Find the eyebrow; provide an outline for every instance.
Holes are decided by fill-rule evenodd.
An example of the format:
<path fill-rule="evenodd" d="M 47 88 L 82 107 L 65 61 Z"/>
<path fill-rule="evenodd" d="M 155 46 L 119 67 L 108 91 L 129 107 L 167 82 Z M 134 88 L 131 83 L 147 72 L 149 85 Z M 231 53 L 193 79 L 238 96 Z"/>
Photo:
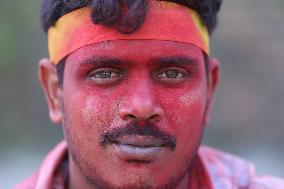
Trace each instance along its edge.
<path fill-rule="evenodd" d="M 166 64 L 167 65 L 197 65 L 198 63 L 198 62 L 197 58 L 192 57 L 183 55 L 173 55 L 175 56 L 170 56 L 156 57 L 151 59 L 151 62 L 157 63 L 162 65 Z"/>
<path fill-rule="evenodd" d="M 173 56 L 167 56 L 155 57 L 150 59 L 150 62 L 157 64 L 166 65 L 196 65 L 198 64 L 198 60 L 196 58 L 188 56 L 182 55 L 175 55 Z M 99 56 L 95 56 L 97 57 L 92 57 L 81 61 L 80 64 L 81 65 L 95 64 L 100 65 L 117 65 L 122 64 L 123 61 L 122 60 L 111 57 Z"/>
<path fill-rule="evenodd" d="M 94 64 L 103 65 L 116 65 L 122 63 L 122 61 L 118 59 L 108 57 L 100 56 L 96 56 L 98 57 L 94 57 L 83 60 L 80 63 L 80 65 Z"/>

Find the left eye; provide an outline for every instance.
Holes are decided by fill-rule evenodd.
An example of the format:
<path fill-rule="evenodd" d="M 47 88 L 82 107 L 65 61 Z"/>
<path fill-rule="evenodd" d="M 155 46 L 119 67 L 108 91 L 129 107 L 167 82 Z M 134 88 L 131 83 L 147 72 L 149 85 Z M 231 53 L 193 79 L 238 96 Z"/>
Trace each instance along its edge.
<path fill-rule="evenodd" d="M 166 70 L 159 73 L 158 73 L 156 77 L 162 79 L 181 79 L 185 77 L 185 73 L 182 71 L 172 69 L 170 70 Z"/>

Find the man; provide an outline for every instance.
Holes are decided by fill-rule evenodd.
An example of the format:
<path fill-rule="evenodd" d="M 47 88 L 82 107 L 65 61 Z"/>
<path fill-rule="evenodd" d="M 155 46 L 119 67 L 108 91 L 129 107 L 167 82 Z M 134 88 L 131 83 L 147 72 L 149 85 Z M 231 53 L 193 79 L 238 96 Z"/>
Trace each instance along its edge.
<path fill-rule="evenodd" d="M 50 59 L 42 59 L 39 64 L 39 78 L 48 103 L 50 120 L 54 123 L 62 125 L 65 140 L 50 152 L 35 175 L 15 188 L 49 189 L 53 188 L 64 189 L 149 189 L 284 189 L 284 184 L 280 179 L 269 177 L 257 177 L 251 164 L 237 157 L 206 147 L 200 147 L 203 130 L 209 120 L 212 97 L 218 82 L 219 74 L 219 63 L 209 55 L 209 35 L 215 27 L 221 0 L 169 1 L 143 0 L 95 0 L 91 1 L 69 0 L 42 0 L 42 20 L 43 26 L 48 35 Z"/>

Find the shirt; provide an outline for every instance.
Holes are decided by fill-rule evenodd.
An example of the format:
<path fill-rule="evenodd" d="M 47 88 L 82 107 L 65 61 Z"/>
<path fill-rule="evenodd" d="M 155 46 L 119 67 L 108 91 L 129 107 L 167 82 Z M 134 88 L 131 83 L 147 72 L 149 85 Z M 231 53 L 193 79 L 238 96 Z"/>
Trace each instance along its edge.
<path fill-rule="evenodd" d="M 201 146 L 198 152 L 198 165 L 200 168 L 202 175 L 200 179 L 202 182 L 202 189 L 284 189 L 284 181 L 279 178 L 268 176 L 261 176 L 263 177 L 256 176 L 254 165 L 238 157 L 209 147 Z M 66 141 L 64 141 L 59 144 L 48 154 L 35 174 L 22 183 L 17 185 L 14 189 L 65 189 L 68 175 L 68 162 L 67 157 L 68 153 Z"/>

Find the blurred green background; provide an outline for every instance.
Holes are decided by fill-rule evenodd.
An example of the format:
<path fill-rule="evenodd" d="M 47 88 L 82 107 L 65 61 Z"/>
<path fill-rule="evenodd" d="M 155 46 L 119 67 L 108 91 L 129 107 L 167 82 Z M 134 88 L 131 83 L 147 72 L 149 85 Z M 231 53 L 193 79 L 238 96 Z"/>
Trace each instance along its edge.
<path fill-rule="evenodd" d="M 272 174 L 284 178 L 284 73 L 284 0 L 225 0 L 219 18 L 219 26 L 212 38 L 212 54 L 222 62 L 222 78 L 215 98 L 212 115 L 211 124 L 207 126 L 204 143 L 244 157 L 255 163 L 260 174 Z M 6 1 L 0 0 L 0 118 L 0 188 L 6 189 L 33 173 L 39 165 L 44 156 L 56 143 L 62 139 L 62 133 L 60 127 L 52 125 L 48 117 L 47 107 L 37 79 L 37 61 L 42 57 L 47 57 L 46 37 L 41 29 L 39 19 L 39 1 L 25 0 L 26 1 L 12 0 Z"/>

